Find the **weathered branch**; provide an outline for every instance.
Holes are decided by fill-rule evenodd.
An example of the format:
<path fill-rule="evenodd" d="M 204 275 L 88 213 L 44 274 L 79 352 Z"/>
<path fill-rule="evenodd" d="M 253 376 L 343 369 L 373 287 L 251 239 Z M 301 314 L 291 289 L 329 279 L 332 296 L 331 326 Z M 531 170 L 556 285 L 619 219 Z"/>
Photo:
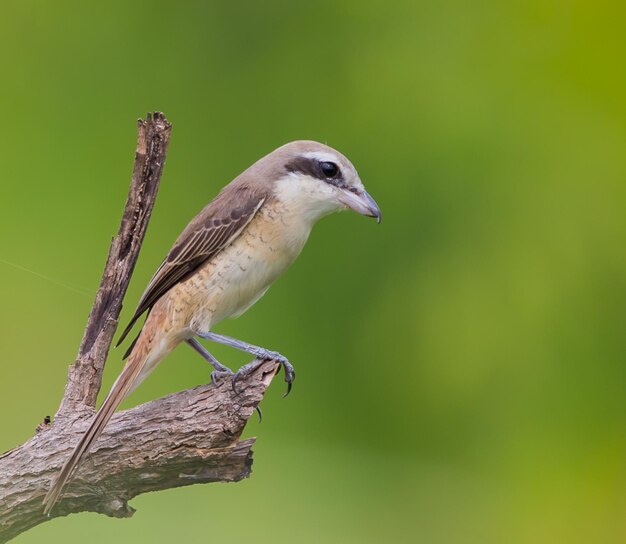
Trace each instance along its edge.
<path fill-rule="evenodd" d="M 63 498 L 52 511 L 53 518 L 83 511 L 93 511 L 116 517 L 130 517 L 134 512 L 127 502 L 138 494 L 199 483 L 240 481 L 251 473 L 253 439 L 238 441 L 246 423 L 263 396 L 280 365 L 271 360 L 258 364 L 249 374 L 238 381 L 236 394 L 230 378 L 171 395 L 116 414 L 106 428 L 66 489 Z M 51 518 L 44 516 L 42 502 L 51 481 L 90 422 L 85 417 L 49 427 L 22 445 L 0 456 L 0 542 L 5 542 L 17 535 Z"/>
<path fill-rule="evenodd" d="M 101 383 L 104 366 L 116 327 L 124 296 L 128 287 L 154 205 L 164 164 L 171 131 L 171 126 L 162 113 L 156 112 L 145 120 L 138 120 L 138 136 L 131 185 L 117 236 L 113 239 L 99 288 L 88 321 L 76 360 L 69 370 L 65 393 L 56 418 L 94 408 Z"/>
<path fill-rule="evenodd" d="M 81 465 L 49 517 L 43 515 L 43 499 L 50 484 L 88 424 L 93 413 L 107 355 L 115 332 L 122 303 L 147 227 L 165 160 L 171 126 L 162 114 L 156 113 L 139 122 L 137 151 L 130 190 L 118 235 L 113 239 L 102 279 L 87 325 L 76 361 L 70 366 L 65 394 L 53 424 L 46 422 L 38 427 L 36 435 L 24 444 L 0 456 L 0 544 L 51 518 L 83 511 L 93 511 L 116 517 L 129 517 L 134 511 L 127 502 L 138 494 L 197 483 L 238 481 L 251 473 L 253 439 L 239 441 L 243 429 L 279 368 L 274 361 L 256 361 L 239 380 L 236 393 L 229 379 L 183 391 L 116 414 Z"/>

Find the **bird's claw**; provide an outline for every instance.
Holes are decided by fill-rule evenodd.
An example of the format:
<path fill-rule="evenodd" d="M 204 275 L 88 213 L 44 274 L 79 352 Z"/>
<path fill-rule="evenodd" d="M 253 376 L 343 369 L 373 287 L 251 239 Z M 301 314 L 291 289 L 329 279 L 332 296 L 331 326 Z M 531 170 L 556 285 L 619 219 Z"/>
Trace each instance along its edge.
<path fill-rule="evenodd" d="M 213 383 L 217 383 L 219 381 L 227 378 L 234 375 L 233 371 L 229 369 L 226 368 L 226 370 L 215 370 L 211 372 L 210 376 Z"/>
<path fill-rule="evenodd" d="M 285 374 L 285 381 L 287 384 L 287 389 L 283 396 L 284 397 L 290 394 L 295 377 L 295 369 L 288 359 L 279 353 L 274 351 L 264 350 L 260 350 L 256 357 L 266 360 L 275 360 L 283 367 Z"/>
<path fill-rule="evenodd" d="M 240 378 L 241 377 L 248 374 L 251 371 L 255 370 L 264 361 L 260 360 L 255 360 L 241 367 L 237 372 L 233 374 L 232 381 L 232 386 L 233 390 L 237 395 L 241 393 L 241 391 L 237 389 L 237 383 Z"/>
<path fill-rule="evenodd" d="M 283 366 L 285 374 L 285 381 L 287 384 L 287 389 L 283 396 L 286 397 L 290 393 L 294 381 L 296 376 L 294 367 L 291 364 L 286 358 L 282 358 L 285 360 L 279 361 L 282 366 Z"/>
<path fill-rule="evenodd" d="M 266 350 L 259 350 L 253 354 L 257 357 L 257 360 L 253 361 L 242 367 L 233 375 L 232 385 L 234 393 L 239 394 L 240 392 L 237 388 L 237 382 L 241 376 L 256 368 L 265 361 L 270 360 L 274 360 L 280 364 L 284 369 L 285 375 L 285 381 L 287 384 L 287 389 L 283 397 L 285 397 L 290 393 L 295 377 L 295 370 L 293 366 L 286 357 L 277 352 Z"/>

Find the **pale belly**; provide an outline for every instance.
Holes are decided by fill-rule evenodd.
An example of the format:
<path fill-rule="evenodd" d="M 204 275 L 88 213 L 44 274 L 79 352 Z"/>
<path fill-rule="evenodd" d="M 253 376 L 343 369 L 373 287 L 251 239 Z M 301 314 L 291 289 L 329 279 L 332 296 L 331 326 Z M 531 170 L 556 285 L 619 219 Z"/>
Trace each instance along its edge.
<path fill-rule="evenodd" d="M 310 226 L 298 220 L 286 226 L 285 222 L 266 212 L 256 217 L 237 240 L 206 265 L 189 280 L 191 290 L 199 294 L 197 298 L 190 326 L 194 331 L 208 331 L 215 324 L 224 319 L 240 315 L 261 298 L 270 286 L 298 256 L 310 232 Z"/>

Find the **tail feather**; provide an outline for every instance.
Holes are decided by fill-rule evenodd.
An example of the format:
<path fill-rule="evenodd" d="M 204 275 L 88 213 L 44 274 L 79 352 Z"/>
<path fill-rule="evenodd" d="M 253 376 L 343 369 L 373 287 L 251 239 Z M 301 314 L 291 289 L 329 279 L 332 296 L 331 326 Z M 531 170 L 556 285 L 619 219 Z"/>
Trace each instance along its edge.
<path fill-rule="evenodd" d="M 62 468 L 47 494 L 44 500 L 44 514 L 48 515 L 60 497 L 65 486 L 72 476 L 84 455 L 99 436 L 121 402 L 138 383 L 147 360 L 146 356 L 135 358 L 131 356 L 101 407 L 96 414 L 90 426 L 83 436 Z"/>

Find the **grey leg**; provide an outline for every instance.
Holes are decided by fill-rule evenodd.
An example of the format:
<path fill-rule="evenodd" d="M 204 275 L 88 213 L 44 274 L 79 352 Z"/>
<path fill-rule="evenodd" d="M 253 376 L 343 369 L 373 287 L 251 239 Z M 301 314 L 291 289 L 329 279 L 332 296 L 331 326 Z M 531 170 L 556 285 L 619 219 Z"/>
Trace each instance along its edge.
<path fill-rule="evenodd" d="M 211 380 L 215 383 L 217 378 L 227 375 L 233 375 L 233 372 L 227 367 L 223 365 L 194 338 L 187 340 L 188 344 L 213 366 L 215 370 L 211 372 Z M 259 416 L 259 423 L 261 423 L 263 418 L 260 406 L 256 406 L 256 410 Z"/>
<path fill-rule="evenodd" d="M 252 355 L 259 359 L 271 360 L 275 360 L 281 364 L 285 371 L 285 380 L 288 384 L 287 391 L 284 396 L 288 395 L 292 387 L 292 384 L 295 378 L 295 371 L 293 367 L 286 357 L 277 352 L 268 350 L 239 340 L 231 337 L 212 332 L 204 332 L 196 334 L 205 339 L 213 341 L 243 351 Z M 235 376 L 233 384 L 235 384 L 237 377 L 242 370 L 247 370 L 244 366 Z"/>
<path fill-rule="evenodd" d="M 194 338 L 187 340 L 187 343 L 196 351 L 206 360 L 212 365 L 215 370 L 211 373 L 211 377 L 214 382 L 216 381 L 216 378 L 225 375 L 231 375 L 234 373 L 229 368 L 223 365 L 205 348 Z"/>

